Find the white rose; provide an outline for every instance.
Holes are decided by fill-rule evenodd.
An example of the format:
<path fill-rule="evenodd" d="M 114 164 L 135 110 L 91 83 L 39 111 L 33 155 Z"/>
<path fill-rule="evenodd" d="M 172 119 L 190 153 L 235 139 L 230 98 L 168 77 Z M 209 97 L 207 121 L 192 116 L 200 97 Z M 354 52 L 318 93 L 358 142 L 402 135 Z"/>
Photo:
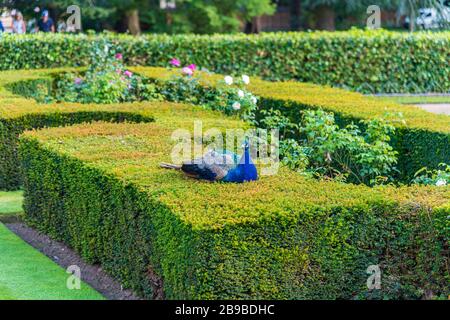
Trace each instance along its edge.
<path fill-rule="evenodd" d="M 235 110 L 239 110 L 241 108 L 241 104 L 239 102 L 235 102 L 234 104 L 233 102 L 232 108 Z"/>
<path fill-rule="evenodd" d="M 243 98 L 245 95 L 244 91 L 240 90 L 238 90 L 238 96 L 241 98 Z"/>
<path fill-rule="evenodd" d="M 253 104 L 257 104 L 257 98 L 253 96 L 251 99 L 251 101 Z"/>
<path fill-rule="evenodd" d="M 436 186 L 445 186 L 447 183 L 444 179 L 440 179 L 436 182 Z"/>
<path fill-rule="evenodd" d="M 242 80 L 244 83 L 244 84 L 248 85 L 250 82 L 250 77 L 247 75 L 242 75 Z"/>
<path fill-rule="evenodd" d="M 224 80 L 227 85 L 232 85 L 233 83 L 233 78 L 230 76 L 225 76 Z"/>

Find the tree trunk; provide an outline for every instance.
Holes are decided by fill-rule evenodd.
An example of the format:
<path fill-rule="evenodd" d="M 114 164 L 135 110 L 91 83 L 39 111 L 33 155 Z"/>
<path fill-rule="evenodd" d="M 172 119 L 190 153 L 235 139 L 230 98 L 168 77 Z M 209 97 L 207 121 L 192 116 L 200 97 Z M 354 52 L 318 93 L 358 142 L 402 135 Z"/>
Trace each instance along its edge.
<path fill-rule="evenodd" d="M 292 30 L 300 30 L 302 29 L 301 20 L 301 0 L 292 0 L 291 5 L 292 15 L 291 22 L 291 26 Z"/>
<path fill-rule="evenodd" d="M 138 9 L 133 9 L 127 12 L 126 13 L 128 31 L 133 35 L 139 35 L 141 32 L 140 24 L 139 13 Z"/>
<path fill-rule="evenodd" d="M 252 32 L 253 27 L 252 22 L 247 21 L 246 23 L 245 21 L 244 33 L 249 34 Z"/>
<path fill-rule="evenodd" d="M 259 17 L 254 17 L 252 21 L 252 26 L 251 33 L 253 33 L 257 34 L 261 32 L 261 18 Z"/>
<path fill-rule="evenodd" d="M 171 13 L 167 12 L 166 15 L 166 24 L 169 28 L 171 26 L 173 22 L 173 18 Z"/>
<path fill-rule="evenodd" d="M 410 14 L 410 19 L 409 30 L 410 32 L 414 32 L 415 30 L 415 24 L 416 20 L 414 8 L 412 8 Z"/>
<path fill-rule="evenodd" d="M 246 34 L 259 33 L 261 32 L 261 24 L 260 17 L 255 17 L 251 20 L 253 21 L 247 21 L 245 24 L 244 31 Z"/>
<path fill-rule="evenodd" d="M 314 11 L 315 16 L 316 20 L 316 28 L 320 30 L 326 30 L 333 31 L 336 29 L 335 26 L 335 12 L 333 8 L 327 5 L 319 5 Z"/>

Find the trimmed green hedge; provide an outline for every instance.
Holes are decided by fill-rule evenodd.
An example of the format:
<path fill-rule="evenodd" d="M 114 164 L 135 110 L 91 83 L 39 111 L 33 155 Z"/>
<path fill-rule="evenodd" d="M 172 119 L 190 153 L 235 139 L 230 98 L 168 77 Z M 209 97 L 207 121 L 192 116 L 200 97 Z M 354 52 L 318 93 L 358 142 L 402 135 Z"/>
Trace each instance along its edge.
<path fill-rule="evenodd" d="M 218 73 L 245 73 L 271 80 L 295 80 L 342 87 L 366 93 L 383 92 L 450 92 L 450 71 L 448 67 L 450 52 L 450 32 L 430 33 L 423 32 L 413 34 L 383 31 L 364 31 L 355 30 L 344 32 L 319 32 L 275 33 L 256 35 L 216 35 L 212 36 L 180 35 L 175 36 L 161 35 L 148 35 L 140 37 L 134 37 L 123 35 L 92 36 L 80 35 L 48 35 L 4 36 L 0 41 L 0 70 L 11 69 L 46 68 L 69 66 L 83 66 L 87 64 L 92 46 L 95 42 L 106 37 L 111 40 L 113 50 L 123 53 L 127 63 L 131 65 L 167 66 L 170 58 L 178 57 L 185 63 L 194 63 Z"/>
<path fill-rule="evenodd" d="M 37 103 L 36 101 L 24 98 L 31 95 L 32 87 L 20 84 L 32 81 L 45 86 L 50 80 L 49 73 L 61 71 L 57 69 L 50 71 L 44 71 L 6 72 L 2 72 L 0 78 L 0 190 L 17 190 L 21 185 L 21 176 L 18 164 L 17 148 L 19 135 L 26 130 L 71 125 L 78 123 L 97 121 L 124 122 L 153 122 L 153 116 L 147 112 L 145 107 L 140 106 L 118 105 L 102 106 L 61 103 L 56 106 Z M 21 92 L 24 96 L 19 95 L 10 90 Z"/>
<path fill-rule="evenodd" d="M 26 218 L 31 225 L 73 247 L 88 261 L 99 263 L 126 287 L 130 287 L 149 298 L 192 299 L 233 298 L 261 299 L 332 298 L 419 298 L 430 292 L 439 297 L 448 296 L 448 246 L 450 199 L 450 189 L 431 187 L 377 188 L 311 180 L 284 169 L 276 176 L 264 177 L 259 181 L 242 185 L 204 183 L 186 178 L 178 172 L 159 169 L 158 163 L 168 160 L 173 144 L 171 137 L 173 130 L 181 128 L 192 130 L 194 120 L 203 119 L 204 128 L 241 128 L 246 125 L 235 119 L 189 105 L 160 102 L 148 102 L 114 105 L 83 105 L 67 103 L 43 105 L 14 94 L 9 90 L 14 82 L 44 78 L 52 71 L 3 72 L 0 77 L 0 117 L 3 122 L 17 123 L 20 118 L 30 118 L 30 126 L 40 123 L 36 119 L 45 118 L 44 125 L 38 127 L 72 124 L 66 115 L 75 114 L 78 122 L 84 112 L 90 112 L 85 121 L 100 119 L 104 116 L 121 112 L 141 123 L 96 123 L 45 129 L 28 132 L 21 137 L 19 150 L 24 180 Z M 296 98 L 306 107 L 318 107 L 320 103 L 345 115 L 365 118 L 379 114 L 383 108 L 373 100 L 339 90 L 302 84 L 288 83 L 271 84 L 255 79 L 251 87 L 265 99 L 263 89 L 273 88 L 265 94 L 296 112 Z M 446 119 L 407 107 L 405 111 L 407 127 L 425 130 L 431 134 L 447 134 Z M 369 292 L 366 287 L 367 266 L 378 263 L 383 272 L 382 292 Z M 159 74 L 158 79 L 165 79 L 161 69 L 141 69 L 142 73 Z M 5 140 L 0 142 L 7 148 L 16 149 Z M 385 104 L 390 109 L 403 108 L 394 104 Z M 432 119 L 433 127 L 426 125 Z"/>
<path fill-rule="evenodd" d="M 27 133 L 21 138 L 20 151 L 25 179 L 25 209 L 28 223 L 75 248 L 88 261 L 99 263 L 125 285 L 150 298 L 161 297 L 162 293 L 169 299 L 330 299 L 371 298 L 421 298 L 426 291 L 444 299 L 448 294 L 448 241 L 450 189 L 437 187 L 378 188 L 309 180 L 293 172 L 282 170 L 275 176 L 262 177 L 259 181 L 242 185 L 200 182 L 187 178 L 178 172 L 160 169 L 158 163 L 169 160 L 172 147 L 171 134 L 175 128 L 187 128 L 197 116 L 186 113 L 181 118 L 174 112 L 170 122 L 156 117 L 153 124 L 89 124 Z M 382 271 L 382 291 L 368 292 L 366 285 L 368 265 L 379 264 Z"/>
<path fill-rule="evenodd" d="M 144 122 L 153 121 L 153 118 L 131 113 L 124 110 L 125 111 L 87 111 L 65 112 L 57 112 L 31 116 L 25 116 L 10 120 L 0 119 L 0 137 L 1 141 L 0 146 L 0 189 L 5 190 L 17 190 L 21 185 L 21 175 L 18 167 L 17 154 L 18 136 L 26 130 L 33 129 L 71 125 L 79 123 L 98 121 L 125 122 L 123 121 L 136 122 Z"/>

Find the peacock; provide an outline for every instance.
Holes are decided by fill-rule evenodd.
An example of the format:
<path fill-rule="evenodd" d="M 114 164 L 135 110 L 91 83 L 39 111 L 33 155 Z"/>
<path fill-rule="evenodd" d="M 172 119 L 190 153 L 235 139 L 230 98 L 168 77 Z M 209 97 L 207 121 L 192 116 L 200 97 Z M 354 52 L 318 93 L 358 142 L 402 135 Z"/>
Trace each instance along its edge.
<path fill-rule="evenodd" d="M 215 182 L 242 183 L 252 181 L 256 181 L 258 177 L 257 169 L 252 160 L 250 154 L 250 147 L 247 140 L 243 145 L 244 152 L 239 159 L 235 153 L 225 150 L 220 152 L 214 151 L 209 151 L 202 157 L 189 162 L 185 162 L 181 165 L 165 163 L 160 164 L 162 168 L 180 170 L 184 172 L 188 177 Z"/>

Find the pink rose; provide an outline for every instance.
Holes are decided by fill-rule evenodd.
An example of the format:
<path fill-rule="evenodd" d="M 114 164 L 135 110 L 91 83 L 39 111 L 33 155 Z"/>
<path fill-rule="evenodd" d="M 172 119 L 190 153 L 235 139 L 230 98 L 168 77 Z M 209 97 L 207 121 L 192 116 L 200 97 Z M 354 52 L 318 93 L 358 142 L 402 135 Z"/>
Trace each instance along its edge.
<path fill-rule="evenodd" d="M 115 56 L 116 59 L 118 60 L 122 60 L 123 59 L 123 55 L 121 53 L 117 53 Z"/>
<path fill-rule="evenodd" d="M 182 73 L 189 76 L 192 76 L 194 72 L 191 68 L 187 67 L 185 67 L 182 69 Z"/>
<path fill-rule="evenodd" d="M 132 77 L 133 73 L 131 71 L 127 70 L 124 72 L 124 75 L 130 78 Z"/>
<path fill-rule="evenodd" d="M 181 63 L 178 59 L 174 58 L 171 60 L 170 59 L 170 64 L 176 67 L 180 67 Z"/>
<path fill-rule="evenodd" d="M 186 68 L 192 69 L 190 70 L 195 71 L 196 69 L 196 65 L 195 64 L 191 64 Z"/>
<path fill-rule="evenodd" d="M 77 85 L 79 85 L 84 81 L 80 78 L 78 77 L 74 79 L 74 83 Z"/>

